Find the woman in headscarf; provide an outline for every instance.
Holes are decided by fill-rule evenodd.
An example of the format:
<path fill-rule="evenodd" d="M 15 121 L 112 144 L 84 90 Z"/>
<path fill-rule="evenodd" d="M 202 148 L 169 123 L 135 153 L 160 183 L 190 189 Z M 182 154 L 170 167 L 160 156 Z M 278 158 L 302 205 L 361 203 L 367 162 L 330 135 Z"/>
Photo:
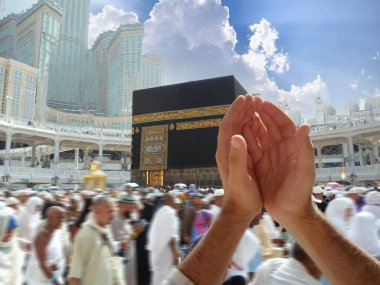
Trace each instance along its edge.
<path fill-rule="evenodd" d="M 380 219 L 380 192 L 375 191 L 371 191 L 373 192 L 368 193 L 365 199 L 366 199 L 366 204 L 367 205 L 363 206 L 362 211 L 368 212 L 372 214 L 377 218 L 375 219 Z"/>
<path fill-rule="evenodd" d="M 25 208 L 20 217 L 19 237 L 29 242 L 32 242 L 36 231 L 37 227 L 41 220 L 41 209 L 43 202 L 43 200 L 37 197 L 31 197 L 26 203 Z"/>
<path fill-rule="evenodd" d="M 355 244 L 359 246 L 366 251 L 371 255 L 380 260 L 380 242 L 379 238 L 377 234 L 377 229 L 375 225 L 376 218 L 373 214 L 366 212 L 362 212 L 355 215 L 353 219 L 352 227 L 350 231 L 348 236 Z"/>
<path fill-rule="evenodd" d="M 342 234 L 347 235 L 349 229 L 351 225 L 352 218 L 356 212 L 356 208 L 355 203 L 352 199 L 344 197 L 339 197 L 330 202 L 327 207 L 325 213 L 327 220 L 329 220 Z"/>
<path fill-rule="evenodd" d="M 18 246 L 15 231 L 17 227 L 17 220 L 13 213 L 12 209 L 6 207 L 3 203 L 0 206 L 0 284 L 5 285 L 17 285 L 21 284 L 21 271 L 23 259 L 23 256 Z"/>

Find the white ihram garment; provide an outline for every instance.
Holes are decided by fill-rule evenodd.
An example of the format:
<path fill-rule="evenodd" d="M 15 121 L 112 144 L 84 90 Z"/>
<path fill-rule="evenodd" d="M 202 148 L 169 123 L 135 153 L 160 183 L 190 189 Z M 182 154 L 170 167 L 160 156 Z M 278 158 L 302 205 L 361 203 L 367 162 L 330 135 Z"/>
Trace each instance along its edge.
<path fill-rule="evenodd" d="M 10 241 L 6 242 L 0 242 L 0 285 L 17 285 L 21 284 L 21 270 L 23 262 L 23 255 L 18 245 L 17 238 L 14 234 Z M 9 217 L 14 215 L 14 211 L 11 209 L 0 204 L 0 239 L 7 233 L 7 229 L 9 224 Z"/>
<path fill-rule="evenodd" d="M 297 260 L 291 257 L 279 266 L 271 275 L 268 281 L 268 285 L 318 285 L 320 284 L 319 280 L 315 279 L 312 275 L 310 275 L 305 266 Z"/>
<path fill-rule="evenodd" d="M 256 254 L 259 247 L 259 239 L 252 233 L 250 229 L 247 229 L 240 240 L 235 252 L 232 257 L 231 262 L 231 267 L 228 271 L 228 277 L 237 276 L 242 276 L 247 279 L 247 275 L 249 264 L 252 259 Z"/>
<path fill-rule="evenodd" d="M 63 283 L 62 277 L 65 267 L 65 263 L 64 259 L 62 242 L 60 230 L 56 230 L 53 234 L 46 249 L 46 264 L 49 266 L 56 265 L 58 269 L 55 274 L 59 282 Z M 39 264 L 40 264 L 37 256 L 36 249 L 33 247 L 31 256 L 28 265 L 26 273 L 26 280 L 28 281 L 28 285 L 46 285 L 51 284 L 41 269 Z"/>
<path fill-rule="evenodd" d="M 265 261 L 258 267 L 254 281 L 252 285 L 315 285 L 320 284 L 319 280 L 310 275 L 304 265 L 292 257 L 287 259 L 283 258 L 277 258 L 269 259 Z"/>
<path fill-rule="evenodd" d="M 31 197 L 26 203 L 24 208 L 20 214 L 19 225 L 19 229 L 18 233 L 19 237 L 28 241 L 31 242 L 33 241 L 37 228 L 41 220 L 40 215 L 40 211 L 38 211 L 38 207 L 42 205 L 43 201 L 37 197 Z"/>
<path fill-rule="evenodd" d="M 371 255 L 375 257 L 380 258 L 380 242 L 375 224 L 376 224 L 376 219 L 374 215 L 370 213 L 366 212 L 363 212 L 356 214 L 353 220 L 353 224 L 348 236 L 355 244 L 359 246 L 366 251 Z"/>
<path fill-rule="evenodd" d="M 149 228 L 148 237 L 147 248 L 150 252 L 149 258 L 151 271 L 153 272 L 153 276 L 152 285 L 160 285 L 169 275 L 173 267 L 173 256 L 169 244 L 170 240 L 174 238 L 177 242 L 178 238 L 178 227 L 179 223 L 174 209 L 170 206 L 164 205 L 156 213 Z"/>

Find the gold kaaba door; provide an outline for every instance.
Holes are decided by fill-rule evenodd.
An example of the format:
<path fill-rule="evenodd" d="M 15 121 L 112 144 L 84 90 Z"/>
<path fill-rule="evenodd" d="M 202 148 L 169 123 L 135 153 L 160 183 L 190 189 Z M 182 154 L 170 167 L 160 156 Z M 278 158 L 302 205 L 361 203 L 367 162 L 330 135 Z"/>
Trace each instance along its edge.
<path fill-rule="evenodd" d="M 163 186 L 163 170 L 158 170 L 154 171 L 147 171 L 147 185 L 152 186 Z"/>

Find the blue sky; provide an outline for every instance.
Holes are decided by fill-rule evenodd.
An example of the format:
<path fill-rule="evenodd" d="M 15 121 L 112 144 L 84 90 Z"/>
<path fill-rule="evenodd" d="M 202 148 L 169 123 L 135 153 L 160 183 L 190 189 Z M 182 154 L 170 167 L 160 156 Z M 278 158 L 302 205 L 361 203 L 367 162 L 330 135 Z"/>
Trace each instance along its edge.
<path fill-rule="evenodd" d="M 250 92 L 258 91 L 271 100 L 285 99 L 294 103 L 295 109 L 312 108 L 309 102 L 319 94 L 340 111 L 344 103 L 350 100 L 365 99 L 380 93 L 380 18 L 378 14 L 380 10 L 380 0 L 347 0 L 343 1 L 331 0 L 294 0 L 290 1 L 280 0 L 220 0 L 178 0 L 163 0 L 159 1 L 147 0 L 92 0 L 91 9 L 92 16 L 103 12 L 104 5 L 110 5 L 125 12 L 134 12 L 141 23 L 150 20 L 146 23 L 147 51 L 160 53 L 167 64 L 167 83 L 191 80 L 233 73 Z M 253 51 L 253 57 L 249 58 L 242 55 L 249 55 L 252 33 L 258 33 L 268 27 L 279 36 L 273 40 L 276 50 L 265 57 L 265 63 L 256 66 L 257 55 L 269 52 L 264 49 L 268 39 L 264 38 L 259 39 L 259 47 Z M 163 20 L 165 13 L 173 18 L 172 9 L 178 13 L 190 11 L 191 17 L 200 23 L 207 20 L 205 26 L 187 24 L 180 28 L 175 28 L 172 36 L 169 29 L 178 23 L 181 19 Z M 29 7 L 35 0 L 5 0 L 0 11 L 3 14 Z M 283 68 L 269 68 L 276 54 L 286 59 L 286 64 L 281 63 Z M 221 60 L 228 63 L 224 65 L 213 58 L 216 53 Z M 231 28 L 224 29 L 222 21 L 227 21 Z M 207 39 L 216 34 L 214 45 Z M 206 64 L 203 59 L 208 57 L 212 59 Z M 215 14 L 215 26 L 210 22 Z M 259 25 L 252 31 L 250 26 L 255 24 Z M 154 11 L 152 10 L 156 2 L 160 2 Z M 238 62 L 234 61 L 236 57 L 241 57 Z M 237 34 L 231 36 L 231 30 Z M 175 66 L 182 69 L 175 71 Z M 198 35 L 203 32 L 206 36 Z M 174 57 L 173 50 L 177 53 Z"/>

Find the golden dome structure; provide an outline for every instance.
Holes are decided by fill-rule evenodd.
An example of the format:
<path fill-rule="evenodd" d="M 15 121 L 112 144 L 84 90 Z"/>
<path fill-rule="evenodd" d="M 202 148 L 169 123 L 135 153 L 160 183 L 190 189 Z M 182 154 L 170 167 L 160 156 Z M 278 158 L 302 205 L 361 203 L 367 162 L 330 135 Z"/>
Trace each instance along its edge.
<path fill-rule="evenodd" d="M 107 176 L 101 169 L 101 163 L 98 161 L 92 161 L 90 165 L 90 172 L 85 175 L 84 176 L 84 183 L 83 188 L 89 190 L 101 189 L 101 190 L 105 191 L 106 189 Z"/>

